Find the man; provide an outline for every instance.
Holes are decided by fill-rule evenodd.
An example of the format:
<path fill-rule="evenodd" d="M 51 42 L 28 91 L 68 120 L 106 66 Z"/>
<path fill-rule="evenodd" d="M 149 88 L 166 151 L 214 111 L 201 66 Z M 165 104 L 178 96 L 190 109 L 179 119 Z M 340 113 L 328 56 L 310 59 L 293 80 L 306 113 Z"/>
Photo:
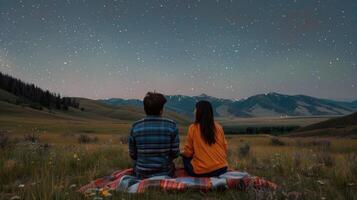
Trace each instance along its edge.
<path fill-rule="evenodd" d="M 152 92 L 148 92 L 143 101 L 146 117 L 138 121 L 133 124 L 129 138 L 129 154 L 134 162 L 134 174 L 140 179 L 163 175 L 170 176 L 174 175 L 175 168 L 173 160 L 179 156 L 179 141 L 178 128 L 175 122 L 169 119 L 163 118 L 162 116 L 166 99 L 163 94 Z"/>

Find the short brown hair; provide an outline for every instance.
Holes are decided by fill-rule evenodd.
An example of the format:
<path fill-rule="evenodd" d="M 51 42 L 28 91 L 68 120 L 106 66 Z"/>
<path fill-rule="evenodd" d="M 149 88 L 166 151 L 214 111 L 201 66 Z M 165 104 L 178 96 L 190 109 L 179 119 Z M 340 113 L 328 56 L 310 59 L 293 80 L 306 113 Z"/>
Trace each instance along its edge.
<path fill-rule="evenodd" d="M 145 96 L 143 101 L 145 113 L 148 115 L 160 115 L 161 110 L 163 109 L 164 105 L 167 101 L 164 95 L 160 93 L 152 92 L 148 92 Z"/>

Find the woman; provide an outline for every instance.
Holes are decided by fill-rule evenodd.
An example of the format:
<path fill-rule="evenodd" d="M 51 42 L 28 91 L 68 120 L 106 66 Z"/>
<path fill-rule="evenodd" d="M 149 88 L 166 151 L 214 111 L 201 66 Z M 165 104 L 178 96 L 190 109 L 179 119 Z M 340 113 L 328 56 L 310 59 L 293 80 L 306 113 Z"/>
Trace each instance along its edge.
<path fill-rule="evenodd" d="M 212 106 L 210 102 L 206 101 L 200 101 L 196 103 L 195 116 L 195 122 L 189 126 L 188 133 L 185 146 L 182 155 L 184 166 L 187 173 L 191 176 L 210 177 L 215 176 L 219 176 L 227 171 L 227 143 L 224 136 L 224 132 L 222 127 L 218 123 L 214 121 L 213 112 Z"/>

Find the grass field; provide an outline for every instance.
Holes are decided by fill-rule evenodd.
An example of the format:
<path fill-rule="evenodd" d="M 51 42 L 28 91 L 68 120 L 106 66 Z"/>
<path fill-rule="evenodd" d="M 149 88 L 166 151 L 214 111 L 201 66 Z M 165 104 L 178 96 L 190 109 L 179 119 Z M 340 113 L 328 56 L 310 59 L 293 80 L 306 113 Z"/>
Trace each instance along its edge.
<path fill-rule="evenodd" d="M 84 197 L 76 192 L 78 187 L 98 177 L 105 176 L 118 169 L 130 167 L 131 163 L 127 153 L 127 145 L 121 143 L 121 134 L 96 134 L 86 133 L 92 137 L 98 137 L 97 142 L 88 144 L 79 144 L 77 134 L 59 134 L 41 133 L 37 143 L 25 142 L 23 134 L 13 134 L 10 139 L 17 142 L 0 150 L 0 199 L 9 199 L 17 196 L 21 199 L 83 199 Z M 272 143 L 271 137 L 266 135 L 258 135 L 254 136 L 227 136 L 229 143 L 229 163 L 231 168 L 243 170 L 255 175 L 264 177 L 275 182 L 281 186 L 281 190 L 271 194 L 273 198 L 298 197 L 304 199 L 357 199 L 356 185 L 357 181 L 357 140 L 339 139 L 329 139 L 319 140 L 311 138 L 298 139 L 284 138 L 278 138 L 284 145 Z M 224 192 L 213 191 L 206 193 L 189 192 L 181 193 L 153 192 L 141 195 L 130 195 L 123 193 L 116 193 L 109 199 L 128 199 L 132 198 L 157 199 L 193 199 L 197 198 L 216 199 L 251 199 L 268 197 L 253 191 L 245 192 L 228 191 Z M 242 153 L 240 147 L 249 144 L 250 151 Z M 178 159 L 177 166 L 182 165 Z M 184 135 L 180 140 L 185 140 Z"/>
<path fill-rule="evenodd" d="M 131 163 L 127 151 L 126 137 L 133 121 L 143 116 L 136 108 L 115 108 L 84 99 L 81 104 L 85 106 L 85 111 L 71 110 L 67 112 L 55 112 L 47 110 L 40 111 L 0 101 L 0 176 L 0 199 L 95 199 L 91 197 L 85 197 L 76 192 L 79 187 L 98 177 L 108 175 L 115 170 L 130 167 Z M 111 199 L 253 199 L 357 199 L 357 140 L 345 138 L 294 138 L 282 137 L 275 139 L 268 135 L 226 135 L 229 145 L 229 164 L 231 168 L 243 170 L 253 175 L 260 176 L 279 184 L 281 189 L 273 193 L 225 191 L 226 192 L 213 191 L 206 193 L 189 191 L 177 193 L 154 191 L 140 195 L 131 195 L 123 193 L 113 193 Z M 273 118 L 259 119 L 219 120 L 225 126 L 234 126 L 304 124 L 315 123 L 323 118 L 291 118 L 287 119 Z M 168 112 L 168 117 L 173 118 L 179 122 L 182 145 L 184 140 L 189 120 L 181 117 L 174 113 Z M 85 144 L 77 140 L 82 135 L 88 136 L 94 140 Z M 177 160 L 177 166 L 182 166 L 181 160 Z M 31 139 L 32 133 L 37 137 Z"/>

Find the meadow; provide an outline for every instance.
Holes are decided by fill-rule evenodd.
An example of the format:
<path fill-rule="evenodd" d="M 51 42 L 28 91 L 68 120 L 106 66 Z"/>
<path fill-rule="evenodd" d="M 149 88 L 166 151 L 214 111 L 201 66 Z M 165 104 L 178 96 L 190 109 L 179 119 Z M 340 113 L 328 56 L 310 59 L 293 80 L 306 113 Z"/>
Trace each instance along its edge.
<path fill-rule="evenodd" d="M 260 176 L 279 184 L 280 189 L 274 192 L 264 193 L 252 190 L 247 192 L 227 191 L 212 191 L 207 193 L 190 191 L 180 193 L 156 191 L 137 195 L 115 192 L 105 199 L 231 199 L 357 199 L 357 140 L 338 138 L 302 138 L 274 137 L 267 135 L 226 135 L 229 142 L 229 164 L 231 168 L 246 171 L 253 175 Z M 131 163 L 128 154 L 125 134 L 73 133 L 75 132 L 51 133 L 40 131 L 34 131 L 33 134 L 16 133 L 10 134 L 2 133 L 0 155 L 0 199 L 102 199 L 97 195 L 86 197 L 75 191 L 82 185 L 96 178 L 108 175 L 115 170 L 130 167 Z M 181 160 L 176 160 L 177 166 L 182 166 Z M 183 133 L 180 141 L 184 141 L 185 137 Z M 84 141 L 80 136 L 90 139 Z"/>
<path fill-rule="evenodd" d="M 81 99 L 81 105 L 85 107 L 85 111 L 71 109 L 65 112 L 49 110 L 38 111 L 33 109 L 0 101 L 0 199 L 102 199 L 97 195 L 86 197 L 76 191 L 81 186 L 99 177 L 110 175 L 113 171 L 132 166 L 127 151 L 126 137 L 132 122 L 143 117 L 142 111 L 137 108 L 121 107 L 115 108 L 90 100 Z M 229 145 L 229 168 L 246 171 L 252 175 L 263 177 L 277 183 L 280 187 L 279 191 L 265 193 L 252 190 L 247 192 L 229 191 L 212 191 L 207 193 L 190 191 L 184 192 L 171 192 L 153 191 L 144 194 L 134 195 L 113 191 L 112 196 L 104 199 L 227 199 L 357 199 L 357 140 L 348 138 L 300 138 L 282 137 L 276 138 L 269 135 L 232 135 L 226 134 Z M 324 120 L 326 118 L 259 118 L 255 119 L 218 119 L 224 127 L 261 126 L 271 125 L 275 126 L 295 125 L 302 126 Z M 190 120 L 168 112 L 168 117 L 180 122 L 181 148 L 184 142 L 188 124 Z M 179 158 L 176 162 L 178 167 L 183 166 Z"/>

